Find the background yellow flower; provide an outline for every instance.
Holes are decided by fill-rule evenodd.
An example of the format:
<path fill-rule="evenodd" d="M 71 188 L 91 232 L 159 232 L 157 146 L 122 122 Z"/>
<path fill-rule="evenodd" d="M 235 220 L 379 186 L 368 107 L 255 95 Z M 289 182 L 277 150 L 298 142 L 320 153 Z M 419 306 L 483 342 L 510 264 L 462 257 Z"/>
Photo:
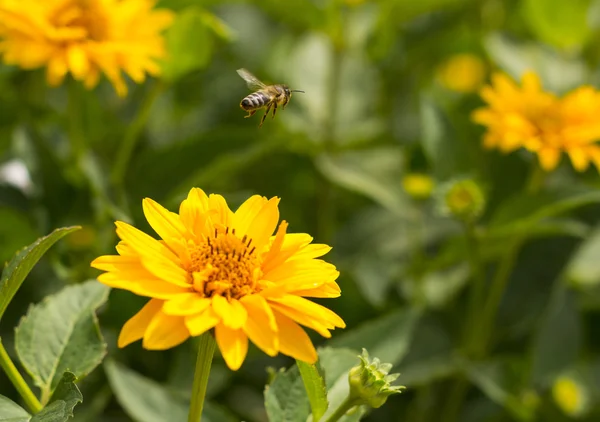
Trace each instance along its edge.
<path fill-rule="evenodd" d="M 561 153 L 567 153 L 576 171 L 585 171 L 591 161 L 600 169 L 600 147 L 597 142 L 600 138 L 600 125 L 597 117 L 600 110 L 600 95 L 594 88 L 587 86 L 581 87 L 562 98 L 558 98 L 553 94 L 543 90 L 538 76 L 530 71 L 522 76 L 522 86 L 519 86 L 506 75 L 498 73 L 493 76 L 491 86 L 486 86 L 481 91 L 481 96 L 489 106 L 476 110 L 473 114 L 474 121 L 489 128 L 484 137 L 484 147 L 489 148 L 497 148 L 504 152 L 510 152 L 521 148 L 525 148 L 537 154 L 542 168 L 548 171 L 555 169 L 560 161 Z"/>
<path fill-rule="evenodd" d="M 312 238 L 306 234 L 286 234 L 287 222 L 280 223 L 275 236 L 271 236 L 279 221 L 278 198 L 267 199 L 260 196 L 252 196 L 233 213 L 221 195 L 207 195 L 200 189 L 194 188 L 182 203 L 178 214 L 170 212 L 154 201 L 145 198 L 143 205 L 145 217 L 163 241 L 157 240 L 123 222 L 117 222 L 117 233 L 121 240 L 117 248 L 119 256 L 102 256 L 93 261 L 92 266 L 107 272 L 98 277 L 98 281 L 115 288 L 121 288 L 151 299 L 144 308 L 124 325 L 118 340 L 120 348 L 141 338 L 146 349 L 166 349 L 176 346 L 191 336 L 197 336 L 213 328 L 217 343 L 228 366 L 234 370 L 238 370 L 245 358 L 248 347 L 248 338 L 267 354 L 273 356 L 279 352 L 310 363 L 316 362 L 317 354 L 308 336 L 297 324 L 312 328 L 323 336 L 330 337 L 330 329 L 346 326 L 340 317 L 326 308 L 303 297 L 333 298 L 341 294 L 336 281 L 339 273 L 334 266 L 318 258 L 332 249 L 325 245 L 311 244 Z"/>
<path fill-rule="evenodd" d="M 481 58 L 473 54 L 465 53 L 453 55 L 443 63 L 438 70 L 437 75 L 441 84 L 448 89 L 459 92 L 468 93 L 475 92 L 483 84 L 486 73 L 486 69 L 485 64 Z"/>
<path fill-rule="evenodd" d="M 152 9 L 155 2 L 150 0 L 0 0 L 0 51 L 6 64 L 16 65 L 28 70 L 46 66 L 48 84 L 59 85 L 68 73 L 85 84 L 89 89 L 98 83 L 100 73 L 104 73 L 114 86 L 120 96 L 126 95 L 127 89 L 122 73 L 123 71 L 137 83 L 143 82 L 146 74 L 157 75 L 160 71 L 156 60 L 164 57 L 165 53 L 161 31 L 170 25 L 173 16 L 170 11 Z"/>

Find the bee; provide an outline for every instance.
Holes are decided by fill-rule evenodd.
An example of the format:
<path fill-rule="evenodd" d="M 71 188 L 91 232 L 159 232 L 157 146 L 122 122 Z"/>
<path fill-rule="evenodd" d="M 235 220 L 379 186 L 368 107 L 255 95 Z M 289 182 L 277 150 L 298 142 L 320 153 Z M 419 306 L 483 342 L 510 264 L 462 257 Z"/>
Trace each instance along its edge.
<path fill-rule="evenodd" d="M 292 92 L 305 92 L 298 90 L 290 90 L 288 86 L 284 84 L 267 85 L 262 82 L 246 69 L 243 68 L 236 71 L 246 82 L 249 88 L 256 91 L 242 99 L 240 106 L 243 110 L 248 112 L 248 115 L 244 116 L 246 118 L 250 117 L 256 113 L 260 108 L 267 108 L 263 116 L 259 125 L 261 127 L 269 112 L 272 108 L 272 118 L 274 118 L 279 105 L 283 110 L 289 102 L 292 96 Z"/>

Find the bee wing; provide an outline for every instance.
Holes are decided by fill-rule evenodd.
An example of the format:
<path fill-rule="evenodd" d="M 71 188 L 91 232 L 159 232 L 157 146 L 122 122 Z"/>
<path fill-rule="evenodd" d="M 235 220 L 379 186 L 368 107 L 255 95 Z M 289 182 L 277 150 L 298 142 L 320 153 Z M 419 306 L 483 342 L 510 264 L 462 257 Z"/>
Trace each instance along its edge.
<path fill-rule="evenodd" d="M 251 90 L 256 90 L 263 89 L 267 86 L 257 78 L 250 72 L 243 68 L 242 69 L 238 69 L 237 72 L 246 82 L 248 86 Z"/>

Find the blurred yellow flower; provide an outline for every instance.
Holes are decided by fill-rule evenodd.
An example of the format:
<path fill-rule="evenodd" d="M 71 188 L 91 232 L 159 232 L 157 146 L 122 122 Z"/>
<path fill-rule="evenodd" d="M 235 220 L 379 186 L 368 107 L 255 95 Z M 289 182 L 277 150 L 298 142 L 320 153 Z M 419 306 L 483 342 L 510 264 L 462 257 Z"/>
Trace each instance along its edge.
<path fill-rule="evenodd" d="M 581 385 L 572 378 L 566 376 L 562 376 L 557 378 L 552 387 L 552 395 L 554 400 L 564 413 L 570 416 L 577 416 L 583 413 L 586 407 L 586 403 L 587 399 L 586 394 Z"/>
<path fill-rule="evenodd" d="M 0 0 L 0 52 L 5 63 L 27 69 L 32 69 L 45 66 L 48 83 L 54 86 L 59 85 L 68 73 L 91 89 L 97 84 L 101 72 L 107 76 L 120 96 L 126 95 L 127 90 L 122 71 L 138 83 L 143 82 L 146 74 L 157 75 L 161 71 L 156 61 L 165 56 L 164 42 L 160 32 L 170 25 L 174 14 L 165 10 L 153 10 L 155 0 Z"/>
<path fill-rule="evenodd" d="M 425 199 L 431 196 L 434 186 L 434 181 L 429 175 L 416 173 L 411 173 L 402 178 L 402 185 L 405 191 L 412 197 L 416 199 Z"/>
<path fill-rule="evenodd" d="M 169 211 L 149 198 L 144 199 L 143 208 L 146 219 L 162 240 L 158 240 L 123 222 L 116 222 L 117 234 L 121 240 L 117 246 L 118 256 L 102 256 L 92 262 L 91 266 L 107 272 L 98 277 L 99 281 L 111 287 L 123 289 L 152 299 L 124 325 L 118 340 L 119 348 L 142 338 L 144 348 L 159 350 L 174 347 L 192 336 L 197 336 L 213 328 L 217 344 L 229 368 L 237 370 L 245 359 L 249 339 L 268 355 L 273 356 L 279 352 L 312 364 L 318 357 L 311 341 L 299 324 L 311 328 L 325 337 L 331 337 L 330 330 L 346 325 L 340 317 L 328 309 L 304 298 L 331 298 L 340 296 L 340 289 L 335 281 L 339 273 L 334 266 L 318 258 L 330 251 L 330 246 L 311 243 L 312 239 L 308 234 L 286 234 L 288 224 L 284 220 L 279 224 L 278 198 L 252 196 L 233 213 L 222 196 L 213 194 L 208 196 L 200 189 L 194 188 L 182 203 L 178 214 Z"/>
<path fill-rule="evenodd" d="M 465 93 L 475 92 L 483 84 L 486 71 L 485 63 L 477 56 L 472 54 L 464 53 L 454 55 L 441 65 L 437 72 L 440 83 L 449 90 Z"/>
<path fill-rule="evenodd" d="M 474 111 L 473 118 L 475 122 L 487 126 L 488 130 L 484 137 L 484 146 L 491 149 L 497 148 L 506 153 L 521 148 L 525 148 L 537 154 L 543 169 L 550 171 L 556 168 L 560 160 L 561 153 L 566 153 L 577 171 L 585 171 L 591 162 L 600 169 L 600 122 L 597 116 L 600 115 L 600 93 L 590 86 L 583 86 L 560 98 L 543 90 L 538 76 L 531 71 L 522 76 L 522 87 L 520 87 L 506 75 L 498 73 L 493 76 L 491 86 L 485 86 L 481 91 L 482 98 L 487 102 L 488 106 Z"/>

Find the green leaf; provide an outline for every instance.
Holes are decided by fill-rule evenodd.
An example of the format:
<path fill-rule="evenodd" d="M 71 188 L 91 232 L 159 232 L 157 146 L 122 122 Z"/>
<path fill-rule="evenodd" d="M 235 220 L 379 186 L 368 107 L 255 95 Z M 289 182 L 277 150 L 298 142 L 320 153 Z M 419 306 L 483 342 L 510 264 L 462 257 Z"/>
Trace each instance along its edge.
<path fill-rule="evenodd" d="M 210 32 L 206 25 L 206 14 L 202 9 L 193 6 L 185 9 L 177 14 L 175 21 L 165 34 L 165 38 L 168 55 L 167 59 L 163 61 L 161 74 L 164 79 L 169 82 L 173 82 L 192 71 L 200 69 L 207 65 L 211 56 L 213 39 L 211 37 Z"/>
<path fill-rule="evenodd" d="M 324 380 L 317 365 L 310 364 L 297 360 L 296 362 L 310 403 L 313 421 L 318 422 L 328 409 L 327 391 Z"/>
<path fill-rule="evenodd" d="M 270 384 L 266 386 L 264 393 L 265 403 L 265 408 L 270 422 L 305 422 L 310 414 L 310 404 L 297 366 L 293 366 L 287 370 L 280 370 L 275 376 Z"/>
<path fill-rule="evenodd" d="M 524 0 L 522 4 L 526 22 L 537 36 L 541 40 L 560 48 L 569 48 L 581 46 L 588 38 L 592 34 L 587 19 L 591 0 L 571 0 L 567 2 L 560 0 Z"/>
<path fill-rule="evenodd" d="M 519 78 L 526 71 L 531 70 L 540 76 L 545 89 L 555 92 L 563 92 L 581 85 L 582 80 L 586 80 L 588 72 L 583 61 L 575 57 L 558 53 L 538 43 L 518 43 L 506 36 L 495 33 L 484 39 L 485 46 L 493 61 L 498 64 L 500 68 L 508 73 L 514 78 Z"/>
<path fill-rule="evenodd" d="M 81 228 L 80 226 L 60 228 L 55 230 L 47 236 L 40 238 L 30 245 L 17 253 L 13 258 L 6 266 L 3 272 L 0 281 L 0 319 L 1 319 L 8 305 L 33 267 L 51 246 L 60 239 L 68 234 Z"/>
<path fill-rule="evenodd" d="M 562 283 L 558 283 L 554 291 L 540 325 L 539 330 L 534 338 L 532 353 L 532 381 L 537 385 L 548 386 L 557 375 L 568 367 L 573 365 L 579 354 L 583 337 L 583 331 L 577 307 L 575 293 L 571 291 Z"/>
<path fill-rule="evenodd" d="M 509 232 L 518 233 L 516 232 L 527 233 L 538 223 L 542 221 L 587 205 L 600 203 L 600 191 L 595 190 L 575 191 L 562 190 L 562 191 L 543 192 L 538 194 L 523 193 L 515 196 L 502 205 L 491 219 L 489 227 L 489 235 L 494 236 Z"/>
<path fill-rule="evenodd" d="M 27 411 L 6 397 L 0 395 L 0 422 L 27 422 L 32 418 Z"/>
<path fill-rule="evenodd" d="M 187 420 L 189 403 L 175 391 L 135 372 L 123 365 L 112 360 L 106 360 L 103 365 L 110 385 L 119 403 L 127 414 L 135 421 L 144 422 L 182 422 Z M 205 402 L 202 418 L 203 422 L 236 422 L 235 418 L 226 410 L 209 402 Z"/>
<path fill-rule="evenodd" d="M 569 281 L 578 286 L 597 286 L 600 282 L 600 267 L 598 264 L 598 257 L 600 257 L 600 226 L 597 226 L 574 254 L 569 263 L 565 272 L 566 277 Z"/>
<path fill-rule="evenodd" d="M 75 382 L 77 378 L 72 372 L 65 372 L 60 380 L 58 385 L 48 405 L 31 419 L 32 422 L 63 422 L 74 416 L 73 411 L 75 406 L 83 401 L 83 397 Z"/>
<path fill-rule="evenodd" d="M 107 300 L 109 288 L 93 280 L 81 284 L 66 287 L 58 293 L 47 297 L 40 303 L 31 307 L 16 329 L 15 340 L 16 351 L 24 367 L 33 378 L 35 384 L 42 389 L 42 397 L 48 397 L 55 388 L 64 372 L 69 371 L 79 378 L 83 377 L 93 370 L 102 360 L 106 352 L 106 345 L 102 338 L 94 311 Z"/>
<path fill-rule="evenodd" d="M 421 315 L 421 311 L 417 309 L 407 309 L 396 311 L 382 317 L 368 321 L 356 328 L 334 338 L 329 344 L 334 347 L 343 347 L 359 351 L 364 347 L 369 351 L 370 355 L 378 358 L 383 362 L 397 364 L 406 354 L 413 335 L 414 328 Z"/>
<path fill-rule="evenodd" d="M 142 422 L 185 421 L 187 417 L 188 407 L 185 401 L 153 380 L 147 378 L 112 360 L 106 360 L 103 365 L 109 382 L 118 402 L 132 419 Z"/>
<path fill-rule="evenodd" d="M 333 155 L 324 154 L 317 157 L 316 163 L 320 171 L 333 182 L 347 189 L 363 194 L 393 212 L 402 215 L 406 214 L 406 207 L 410 207 L 407 200 L 403 195 L 400 187 L 404 157 L 402 151 L 398 148 L 384 147 L 358 151 L 349 151 Z"/>

